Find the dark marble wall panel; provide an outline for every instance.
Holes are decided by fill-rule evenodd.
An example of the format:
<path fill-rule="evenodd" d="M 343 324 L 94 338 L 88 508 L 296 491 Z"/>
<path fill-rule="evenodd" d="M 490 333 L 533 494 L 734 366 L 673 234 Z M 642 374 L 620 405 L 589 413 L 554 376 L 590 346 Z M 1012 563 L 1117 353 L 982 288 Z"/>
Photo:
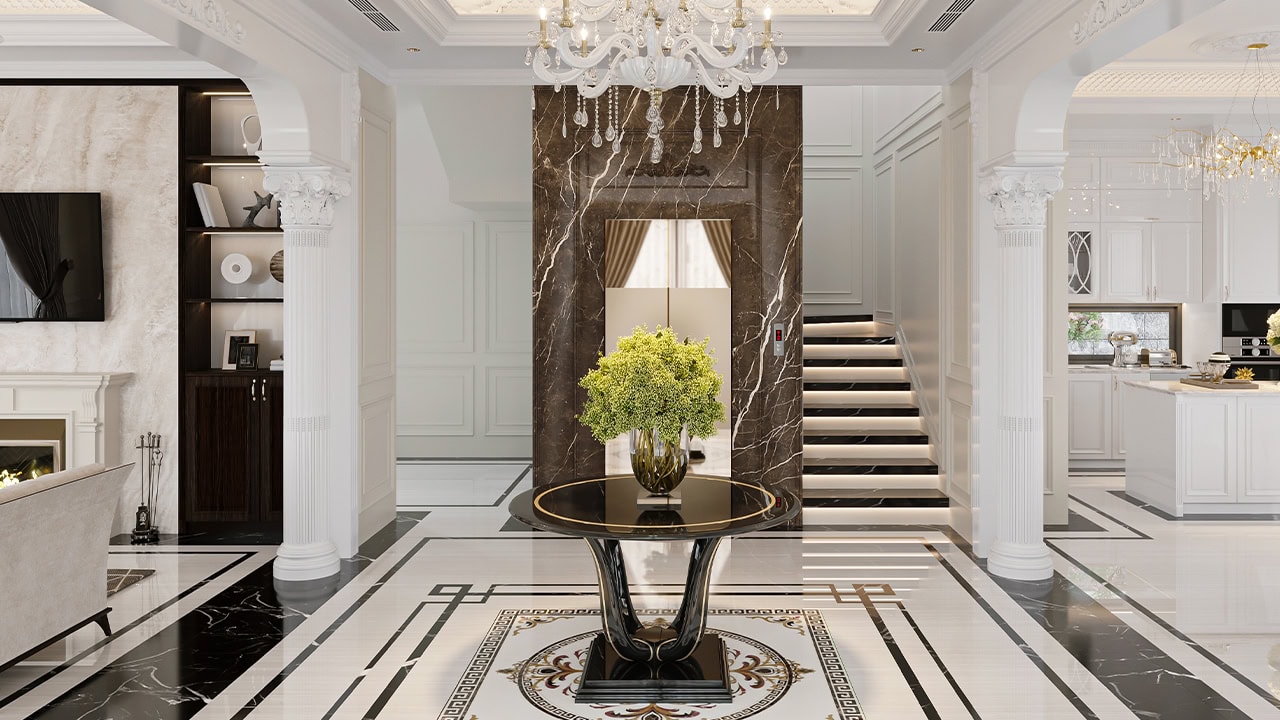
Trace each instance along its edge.
<path fill-rule="evenodd" d="M 545 485 L 603 473 L 604 449 L 576 419 L 586 398 L 577 381 L 593 366 L 604 345 L 604 221 L 615 218 L 728 218 L 733 224 L 732 336 L 733 340 L 731 422 L 734 478 L 800 492 L 802 460 L 802 376 L 801 200 L 802 178 L 801 95 L 799 87 L 757 88 L 742 104 L 746 125 L 722 128 L 723 146 L 714 149 L 704 91 L 703 152 L 692 155 L 693 90 L 668 91 L 663 104 L 665 155 L 661 163 L 650 163 L 644 116 L 649 96 L 637 91 L 620 94 L 625 134 L 617 154 L 606 141 L 599 149 L 590 145 L 591 130 L 573 125 L 574 91 L 535 88 L 534 131 L 534 484 Z M 774 322 L 786 327 L 786 355 L 775 358 L 770 336 Z"/>

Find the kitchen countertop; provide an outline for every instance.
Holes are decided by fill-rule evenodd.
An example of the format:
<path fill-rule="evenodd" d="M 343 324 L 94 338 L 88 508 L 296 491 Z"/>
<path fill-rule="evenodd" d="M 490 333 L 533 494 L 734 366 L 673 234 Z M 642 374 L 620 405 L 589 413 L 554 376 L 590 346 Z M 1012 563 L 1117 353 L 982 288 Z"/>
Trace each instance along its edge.
<path fill-rule="evenodd" d="M 1280 398 L 1280 382 L 1270 381 L 1256 381 L 1260 387 L 1256 389 L 1218 389 L 1204 388 L 1173 381 L 1125 381 L 1129 385 L 1162 393 L 1176 395 L 1193 395 L 1226 396 L 1240 395 L 1249 396 L 1266 396 Z"/>
<path fill-rule="evenodd" d="M 1191 372 L 1193 368 L 1182 366 L 1122 367 L 1100 364 L 1073 364 L 1068 366 L 1068 373 L 1112 373 L 1116 374 L 1137 373 L 1178 373 Z"/>

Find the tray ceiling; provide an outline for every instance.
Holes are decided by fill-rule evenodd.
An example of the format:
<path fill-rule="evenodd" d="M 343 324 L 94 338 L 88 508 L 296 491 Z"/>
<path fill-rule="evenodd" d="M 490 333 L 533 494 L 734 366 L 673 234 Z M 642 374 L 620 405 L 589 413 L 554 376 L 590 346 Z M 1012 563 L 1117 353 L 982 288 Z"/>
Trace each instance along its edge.
<path fill-rule="evenodd" d="M 857 17 L 865 17 L 873 15 L 883 0 L 766 0 L 777 15 L 833 15 Z M 540 7 L 549 5 L 547 0 L 446 0 L 457 14 L 468 16 L 503 15 L 515 15 L 536 16 Z"/>

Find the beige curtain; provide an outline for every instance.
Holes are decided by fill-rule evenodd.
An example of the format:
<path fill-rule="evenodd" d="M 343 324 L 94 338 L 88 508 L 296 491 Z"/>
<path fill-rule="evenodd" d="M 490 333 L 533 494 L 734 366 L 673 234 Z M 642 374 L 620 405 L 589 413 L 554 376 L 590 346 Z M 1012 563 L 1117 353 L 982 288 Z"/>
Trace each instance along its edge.
<path fill-rule="evenodd" d="M 732 288 L 732 220 L 703 220 L 703 227 L 713 253 L 727 285 Z"/>
<path fill-rule="evenodd" d="M 635 265 L 650 227 L 651 220 L 610 220 L 606 222 L 605 253 L 605 288 L 623 288 Z"/>

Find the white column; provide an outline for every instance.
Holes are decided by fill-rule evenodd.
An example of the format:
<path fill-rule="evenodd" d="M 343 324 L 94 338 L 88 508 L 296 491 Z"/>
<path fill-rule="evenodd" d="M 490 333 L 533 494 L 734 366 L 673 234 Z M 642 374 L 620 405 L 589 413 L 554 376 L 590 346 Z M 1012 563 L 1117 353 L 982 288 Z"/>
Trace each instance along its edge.
<path fill-rule="evenodd" d="M 995 468 L 999 484 L 994 502 L 996 533 L 988 558 L 988 569 L 997 576 L 1030 581 L 1052 578 L 1054 564 L 1043 538 L 1045 475 L 1044 423 L 1046 214 L 1048 200 L 1062 187 L 1060 166 L 1037 167 L 998 167 L 983 181 L 982 192 L 993 204 L 997 232 L 1001 282 L 997 365 L 999 369 L 998 410 L 999 467 Z"/>
<path fill-rule="evenodd" d="M 328 507 L 331 421 L 328 386 L 328 358 L 336 343 L 350 342 L 347 338 L 330 338 L 327 330 L 326 281 L 335 202 L 352 192 L 348 175 L 326 167 L 267 167 L 264 188 L 277 196 L 284 238 L 286 272 L 284 314 L 284 489 L 283 543 L 278 550 L 273 572 L 275 579 L 287 581 L 316 580 L 334 575 L 339 569 L 339 557 L 330 535 Z"/>

